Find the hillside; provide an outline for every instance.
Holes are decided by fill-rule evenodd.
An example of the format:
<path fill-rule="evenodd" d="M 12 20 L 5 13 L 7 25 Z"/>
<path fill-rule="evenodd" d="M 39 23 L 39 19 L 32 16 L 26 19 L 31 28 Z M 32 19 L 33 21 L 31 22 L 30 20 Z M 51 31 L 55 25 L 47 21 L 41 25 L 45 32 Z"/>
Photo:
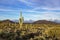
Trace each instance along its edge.
<path fill-rule="evenodd" d="M 39 20 L 32 23 L 39 24 L 58 24 L 58 23 L 50 21 L 44 20 Z"/>
<path fill-rule="evenodd" d="M 32 22 L 32 24 L 55 24 L 60 24 L 60 23 L 58 23 L 51 21 L 43 20 L 40 20 Z M 19 23 L 11 20 L 6 19 L 8 20 L 4 20 L 0 21 L 0 23 L 5 24 L 9 23 L 13 24 L 17 23 L 17 24 Z M 24 24 L 31 24 L 30 22 L 25 21 Z"/>
<path fill-rule="evenodd" d="M 0 23 L 16 23 L 12 21 L 7 19 L 8 20 L 4 20 L 0 21 Z"/>

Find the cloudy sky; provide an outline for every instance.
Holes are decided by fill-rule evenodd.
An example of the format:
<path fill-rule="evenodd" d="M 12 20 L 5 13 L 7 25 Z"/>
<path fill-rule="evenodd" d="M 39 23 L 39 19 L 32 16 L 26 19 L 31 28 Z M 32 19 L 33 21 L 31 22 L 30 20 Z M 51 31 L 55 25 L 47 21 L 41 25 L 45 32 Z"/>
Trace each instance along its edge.
<path fill-rule="evenodd" d="M 56 19 L 60 20 L 60 0 L 0 0 L 0 20 L 9 19 L 13 20 L 14 19 L 19 19 L 19 15 L 21 10 L 23 14 L 25 20 L 46 20 L 44 19 L 48 20 L 52 20 Z"/>

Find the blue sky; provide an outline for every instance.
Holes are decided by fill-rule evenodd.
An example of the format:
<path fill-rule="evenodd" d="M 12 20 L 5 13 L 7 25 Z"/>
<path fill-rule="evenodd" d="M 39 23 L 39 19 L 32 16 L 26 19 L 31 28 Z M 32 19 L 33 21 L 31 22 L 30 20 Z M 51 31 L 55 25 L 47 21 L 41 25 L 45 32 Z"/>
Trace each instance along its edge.
<path fill-rule="evenodd" d="M 0 20 L 10 19 L 11 20 L 17 19 L 18 21 L 20 12 L 21 10 L 23 14 L 25 20 L 53 20 L 57 19 L 60 20 L 60 0 L 0 0 Z"/>

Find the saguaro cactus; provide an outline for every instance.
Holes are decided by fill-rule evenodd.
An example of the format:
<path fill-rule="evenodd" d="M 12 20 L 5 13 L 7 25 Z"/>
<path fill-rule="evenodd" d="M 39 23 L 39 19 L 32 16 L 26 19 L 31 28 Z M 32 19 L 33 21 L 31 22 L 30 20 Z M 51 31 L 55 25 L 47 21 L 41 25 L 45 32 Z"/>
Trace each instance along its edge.
<path fill-rule="evenodd" d="M 24 19 L 22 15 L 22 12 L 20 12 L 20 16 L 19 21 L 20 28 L 21 30 L 24 20 Z"/>

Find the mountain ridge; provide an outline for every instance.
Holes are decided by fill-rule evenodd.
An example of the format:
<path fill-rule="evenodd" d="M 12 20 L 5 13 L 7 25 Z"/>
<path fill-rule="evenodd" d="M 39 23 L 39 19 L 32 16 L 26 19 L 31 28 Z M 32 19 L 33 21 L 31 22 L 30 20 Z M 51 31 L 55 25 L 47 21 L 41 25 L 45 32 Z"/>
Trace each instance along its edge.
<path fill-rule="evenodd" d="M 43 20 L 39 20 L 32 23 L 43 24 L 58 24 L 58 23 L 51 21 Z"/>
<path fill-rule="evenodd" d="M 38 20 L 36 21 L 24 21 L 24 23 L 35 23 L 46 24 L 50 24 L 48 23 L 53 24 L 60 24 L 60 23 L 57 23 L 53 21 L 43 20 Z M 7 22 L 16 23 L 14 22 L 18 23 L 18 19 L 17 21 L 7 20 L 3 20 L 1 21 L 0 20 L 0 24 L 2 22 L 6 22 L 7 24 Z"/>

